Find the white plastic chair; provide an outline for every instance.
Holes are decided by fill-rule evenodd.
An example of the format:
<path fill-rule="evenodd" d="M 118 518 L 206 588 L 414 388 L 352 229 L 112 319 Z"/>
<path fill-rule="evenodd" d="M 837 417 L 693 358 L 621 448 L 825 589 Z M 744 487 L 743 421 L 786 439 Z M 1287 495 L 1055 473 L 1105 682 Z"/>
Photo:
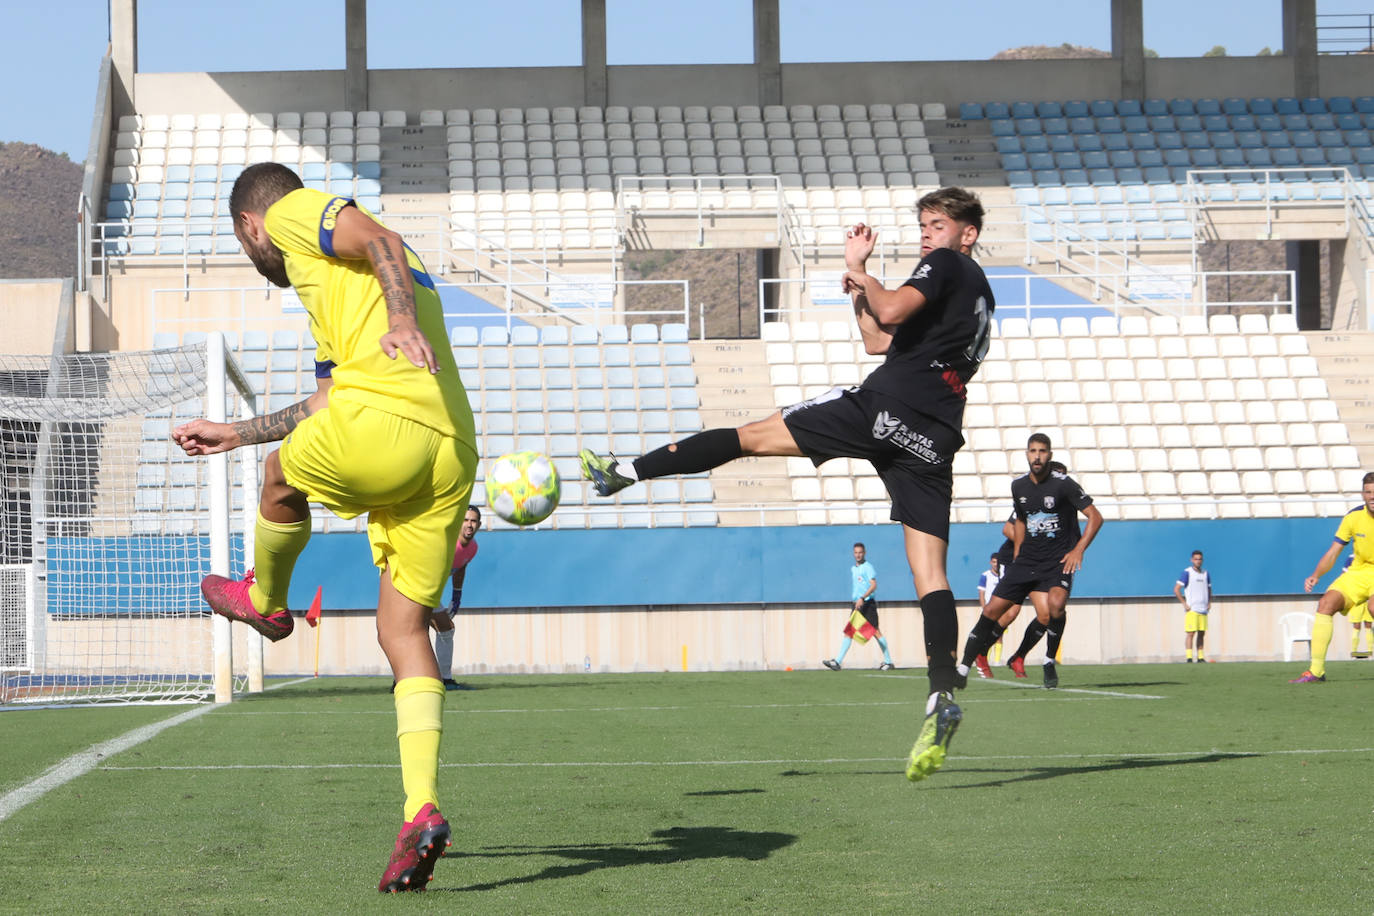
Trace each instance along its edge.
<path fill-rule="evenodd" d="M 1308 642 L 1310 647 L 1314 619 L 1312 615 L 1300 612 L 1293 612 L 1281 616 L 1279 622 L 1281 638 L 1283 644 L 1284 662 L 1292 662 L 1293 642 Z"/>

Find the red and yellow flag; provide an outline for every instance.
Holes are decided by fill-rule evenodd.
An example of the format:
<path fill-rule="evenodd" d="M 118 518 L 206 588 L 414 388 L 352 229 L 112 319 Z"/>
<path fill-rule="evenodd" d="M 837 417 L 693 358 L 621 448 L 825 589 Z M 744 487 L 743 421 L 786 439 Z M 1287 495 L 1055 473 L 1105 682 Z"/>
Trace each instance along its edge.
<path fill-rule="evenodd" d="M 317 624 L 321 615 L 322 605 L 322 586 L 318 586 L 317 591 L 311 605 L 306 614 L 305 619 L 309 626 L 315 627 Z"/>
<path fill-rule="evenodd" d="M 864 644 L 877 633 L 876 628 L 868 621 L 864 617 L 860 611 L 854 609 L 843 631 L 844 636 L 851 638 L 860 644 Z"/>

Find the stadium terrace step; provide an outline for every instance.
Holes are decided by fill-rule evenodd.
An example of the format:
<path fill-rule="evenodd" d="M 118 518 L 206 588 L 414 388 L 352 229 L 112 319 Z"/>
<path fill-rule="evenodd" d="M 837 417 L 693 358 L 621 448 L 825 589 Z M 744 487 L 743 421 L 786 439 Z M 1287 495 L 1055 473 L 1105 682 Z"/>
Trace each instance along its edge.
<path fill-rule="evenodd" d="M 447 190 L 448 168 L 446 162 L 428 162 L 406 161 L 404 162 L 382 162 L 380 167 L 381 179 L 389 187 L 402 180 L 418 178 L 437 179 L 441 191 Z"/>

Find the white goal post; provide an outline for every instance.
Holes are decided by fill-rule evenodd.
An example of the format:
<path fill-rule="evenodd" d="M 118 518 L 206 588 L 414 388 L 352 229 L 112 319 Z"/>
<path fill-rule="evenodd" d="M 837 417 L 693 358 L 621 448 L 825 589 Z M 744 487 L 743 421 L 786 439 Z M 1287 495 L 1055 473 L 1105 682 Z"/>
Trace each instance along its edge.
<path fill-rule="evenodd" d="M 252 549 L 252 521 L 257 505 L 257 448 L 206 458 L 189 458 L 170 439 L 173 426 L 201 415 L 216 421 L 255 415 L 253 390 L 216 333 L 199 345 L 149 351 L 43 356 L 0 356 L 0 705 L 111 702 L 228 702 L 235 691 L 262 690 L 262 639 L 254 632 L 208 612 L 198 587 L 205 574 L 241 575 Z"/>

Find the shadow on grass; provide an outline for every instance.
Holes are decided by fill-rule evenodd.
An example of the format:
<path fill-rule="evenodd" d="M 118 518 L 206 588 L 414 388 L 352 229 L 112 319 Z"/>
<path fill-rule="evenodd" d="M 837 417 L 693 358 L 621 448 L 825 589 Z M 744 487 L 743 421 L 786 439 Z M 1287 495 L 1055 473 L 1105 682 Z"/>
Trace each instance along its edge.
<path fill-rule="evenodd" d="M 1228 753 L 1218 752 L 1198 756 L 1174 758 L 1128 758 L 1085 765 L 1033 767 L 1016 776 L 1007 776 L 1004 770 L 959 768 L 956 772 L 965 774 L 994 773 L 1002 774 L 1004 778 L 942 786 L 948 789 L 972 789 L 1003 786 L 1017 783 L 1039 781 L 1066 776 L 1073 776 L 1094 773 L 1213 763 L 1263 756 L 1255 753 Z"/>
<path fill-rule="evenodd" d="M 763 793 L 764 789 L 754 788 L 746 789 L 714 790 L 707 790 L 692 792 L 685 792 L 683 796 L 690 797 L 705 797 L 728 796 L 748 794 L 756 794 Z"/>
<path fill-rule="evenodd" d="M 755 861 L 768 858 L 772 853 L 792 844 L 798 837 L 787 833 L 743 831 L 727 827 L 708 826 L 704 827 L 674 827 L 653 831 L 651 841 L 621 845 L 601 844 L 580 844 L 541 846 L 497 846 L 481 852 L 448 854 L 447 858 L 492 858 L 555 857 L 568 860 L 568 864 L 550 865 L 535 873 L 496 881 L 451 888 L 429 886 L 430 893 L 483 891 L 544 880 L 576 877 L 608 868 L 648 865 L 669 865 L 687 861 L 727 858 Z"/>

